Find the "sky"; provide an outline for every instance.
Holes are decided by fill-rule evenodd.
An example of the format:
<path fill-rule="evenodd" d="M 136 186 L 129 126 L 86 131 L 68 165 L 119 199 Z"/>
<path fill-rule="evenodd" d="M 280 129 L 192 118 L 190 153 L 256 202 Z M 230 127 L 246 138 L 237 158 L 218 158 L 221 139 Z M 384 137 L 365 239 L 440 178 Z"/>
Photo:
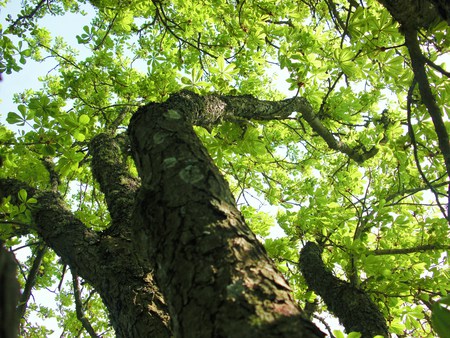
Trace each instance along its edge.
<path fill-rule="evenodd" d="M 21 66 L 24 68 L 19 72 L 14 72 L 11 74 L 2 74 L 3 80 L 0 84 L 0 122 L 4 123 L 9 111 L 17 111 L 17 104 L 13 103 L 13 97 L 15 93 L 20 93 L 27 89 L 38 89 L 42 87 L 39 78 L 46 75 L 57 64 L 52 59 L 48 59 L 41 63 L 28 59 L 26 64 Z M 39 24 L 47 28 L 53 37 L 63 35 L 65 40 L 72 46 L 77 46 L 82 53 L 83 46 L 77 43 L 76 35 L 82 34 L 82 27 L 89 24 L 93 14 L 84 16 L 77 14 L 67 14 L 64 16 L 46 16 L 45 20 L 42 20 Z M 15 18 L 20 11 L 21 7 L 21 1 L 17 0 L 13 0 L 8 3 L 5 8 L 0 8 L 0 24 L 4 29 L 7 25 L 5 19 L 9 13 Z M 86 5 L 85 8 L 90 8 Z"/>

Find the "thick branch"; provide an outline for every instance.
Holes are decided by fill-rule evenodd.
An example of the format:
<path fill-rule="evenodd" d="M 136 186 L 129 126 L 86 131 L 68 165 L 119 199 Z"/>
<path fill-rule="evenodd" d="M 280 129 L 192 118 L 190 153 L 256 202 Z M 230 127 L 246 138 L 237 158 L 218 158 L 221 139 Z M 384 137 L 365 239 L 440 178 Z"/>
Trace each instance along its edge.
<path fill-rule="evenodd" d="M 444 122 L 442 116 L 442 112 L 437 104 L 429 83 L 425 68 L 425 59 L 420 49 L 417 37 L 417 31 L 414 29 L 408 29 L 404 31 L 405 39 L 405 43 L 408 49 L 411 58 L 412 68 L 415 76 L 415 80 L 417 81 L 422 100 L 430 115 L 438 138 L 439 147 L 443 155 L 448 176 L 450 177 L 450 147 L 449 136 Z"/>
<path fill-rule="evenodd" d="M 95 136 L 90 143 L 89 148 L 92 154 L 92 158 L 91 167 L 94 178 L 99 182 L 101 190 L 104 194 L 113 223 L 113 227 L 121 227 L 121 231 L 130 230 L 130 224 L 131 216 L 135 201 L 136 192 L 139 186 L 138 180 L 130 175 L 126 162 L 126 158 L 124 155 L 125 147 L 119 143 L 126 143 L 127 135 L 123 135 L 116 137 L 103 133 Z"/>
<path fill-rule="evenodd" d="M 249 95 L 239 96 L 226 96 L 213 94 L 204 96 L 200 96 L 192 92 L 185 90 L 172 96 L 168 101 L 166 105 L 168 109 L 178 111 L 188 118 L 191 123 L 209 129 L 222 121 L 256 120 L 264 121 L 281 119 L 285 119 L 295 112 L 301 113 L 301 116 L 320 137 L 322 137 L 329 147 L 334 150 L 341 152 L 347 155 L 356 162 L 361 163 L 377 154 L 378 150 L 375 146 L 367 151 L 350 147 L 346 144 L 336 139 L 330 131 L 325 127 L 320 119 L 316 116 L 310 103 L 304 97 L 296 97 L 280 101 L 268 101 L 260 100 Z"/>
<path fill-rule="evenodd" d="M 29 196 L 34 196 L 38 199 L 37 207 L 32 210 L 32 215 L 38 234 L 44 239 L 45 243 L 59 255 L 64 263 L 68 265 L 93 286 L 101 296 L 111 315 L 111 321 L 116 331 L 116 337 L 143 337 L 148 335 L 167 338 L 171 335 L 168 326 L 169 320 L 164 302 L 153 281 L 150 271 L 137 261 L 135 250 L 130 238 L 122 233 L 117 237 L 106 234 L 100 234 L 87 228 L 81 221 L 77 219 L 65 205 L 62 199 L 57 193 L 49 192 L 37 192 L 32 188 L 19 181 L 11 179 L 0 179 L 0 198 L 11 195 L 13 204 L 20 189 L 26 189 Z"/>
<path fill-rule="evenodd" d="M 365 292 L 352 286 L 351 284 L 341 280 L 327 270 L 322 260 L 321 255 L 322 251 L 318 245 L 309 241 L 302 249 L 300 253 L 300 269 L 309 287 L 321 297 L 326 304 L 329 310 L 335 314 L 343 325 L 348 333 L 354 331 L 362 333 L 362 338 L 371 338 L 376 335 L 388 336 L 387 326 L 384 318 L 379 309 Z"/>
<path fill-rule="evenodd" d="M 437 104 L 429 83 L 425 68 L 426 59 L 422 53 L 419 43 L 417 33 L 421 27 L 426 27 L 433 22 L 440 19 L 449 20 L 450 8 L 448 1 L 434 0 L 430 1 L 426 0 L 422 1 L 408 0 L 378 0 L 390 13 L 393 17 L 400 25 L 400 29 L 403 33 L 405 37 L 405 44 L 407 47 L 410 55 L 412 67 L 419 89 L 422 100 L 428 111 L 432 119 L 438 139 L 440 149 L 443 155 L 448 177 L 450 177 L 450 147 L 449 136 L 442 117 L 442 112 Z"/>
<path fill-rule="evenodd" d="M 427 28 L 434 22 L 443 18 L 438 7 L 435 4 L 441 0 L 419 0 L 421 1 L 413 0 L 378 0 L 389 12 L 396 21 L 406 30 L 413 29 L 417 30 L 423 27 Z"/>

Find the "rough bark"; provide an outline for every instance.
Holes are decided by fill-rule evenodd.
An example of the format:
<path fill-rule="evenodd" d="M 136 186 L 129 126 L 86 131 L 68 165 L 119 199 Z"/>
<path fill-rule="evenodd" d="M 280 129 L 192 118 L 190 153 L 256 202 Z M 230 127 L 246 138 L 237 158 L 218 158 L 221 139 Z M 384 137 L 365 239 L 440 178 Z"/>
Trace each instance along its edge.
<path fill-rule="evenodd" d="M 344 325 L 346 332 L 360 332 L 363 338 L 371 338 L 376 335 L 381 335 L 388 338 L 388 331 L 385 319 L 376 305 L 364 291 L 356 288 L 348 282 L 343 281 L 336 277 L 326 269 L 321 257 L 322 251 L 318 245 L 309 241 L 302 249 L 300 253 L 300 269 L 309 287 L 322 298 L 329 310 L 339 318 L 340 322 Z"/>
<path fill-rule="evenodd" d="M 294 112 L 299 113 L 298 118 L 307 122 L 313 131 L 319 135 L 327 144 L 329 148 L 345 154 L 350 158 L 360 164 L 378 153 L 378 147 L 373 147 L 368 150 L 360 148 L 353 148 L 336 138 L 330 130 L 326 128 L 322 122 L 317 116 L 308 100 L 302 97 L 295 97 L 279 101 L 270 101 L 260 100 L 250 95 L 236 96 L 228 96 L 213 94 L 201 96 L 189 91 L 184 90 L 178 94 L 172 95 L 172 109 L 176 110 L 181 108 L 185 112 L 187 120 L 193 124 L 204 127 L 208 129 L 222 121 L 228 121 L 235 122 L 252 120 L 265 121 L 282 119 L 286 119 Z"/>
<path fill-rule="evenodd" d="M 19 284 L 16 277 L 17 269 L 15 261 L 11 253 L 6 250 L 2 243 L 0 243 L 0 337 L 7 338 L 16 338 L 18 333 L 18 318 L 16 315 L 16 308 L 18 304 L 20 294 L 19 289 Z"/>
<path fill-rule="evenodd" d="M 262 246 L 245 223 L 237 208 L 228 186 L 192 129 L 192 122 L 211 119 L 206 113 L 216 116 L 227 112 L 228 102 L 215 98 L 199 100 L 197 95 L 185 92 L 174 96 L 164 103 L 152 103 L 140 109 L 131 120 L 129 131 L 133 154 L 143 184 L 137 198 L 134 229 L 134 242 L 146 263 L 154 264 L 155 278 L 167 302 L 175 337 L 323 337 L 322 333 L 311 323 L 303 318 L 291 295 L 289 286 L 273 265 Z"/>
<path fill-rule="evenodd" d="M 24 184 L 15 180 L 9 180 L 1 179 L 0 184 L 0 197 L 15 196 L 20 189 L 26 189 L 29 196 L 35 196 L 38 200 L 38 207 L 33 210 L 33 217 L 38 233 L 44 240 L 62 259 L 68 265 L 93 286 L 102 298 L 110 314 L 111 322 L 116 332 L 117 337 L 170 337 L 170 330 L 168 326 L 169 319 L 165 310 L 165 305 L 153 281 L 152 275 L 142 265 L 138 264 L 135 251 L 130 238 L 120 234 L 116 236 L 96 232 L 87 228 L 82 222 L 75 218 L 58 194 L 50 192 L 38 192 Z"/>
<path fill-rule="evenodd" d="M 446 7 L 441 5 L 439 0 L 378 0 L 390 13 L 395 20 L 405 29 L 419 29 L 424 27 L 427 28 L 432 24 L 442 19 L 447 20 L 443 17 L 448 14 Z"/>

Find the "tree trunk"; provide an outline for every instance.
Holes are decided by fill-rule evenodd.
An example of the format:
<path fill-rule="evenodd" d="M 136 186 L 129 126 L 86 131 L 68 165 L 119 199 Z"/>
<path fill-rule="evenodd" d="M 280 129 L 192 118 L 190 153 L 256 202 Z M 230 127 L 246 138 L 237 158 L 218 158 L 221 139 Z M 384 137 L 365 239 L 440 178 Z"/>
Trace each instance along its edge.
<path fill-rule="evenodd" d="M 38 206 L 32 209 L 33 228 L 75 273 L 90 283 L 102 298 L 110 314 L 111 322 L 118 337 L 324 337 L 323 333 L 304 317 L 292 297 L 289 286 L 267 256 L 265 250 L 245 223 L 236 206 L 228 186 L 192 129 L 193 123 L 207 127 L 226 119 L 251 118 L 244 113 L 252 110 L 260 119 L 281 118 L 296 109 L 308 108 L 303 99 L 278 102 L 260 101 L 249 96 L 239 97 L 199 96 L 189 92 L 183 92 L 160 104 L 154 103 L 140 109 L 130 123 L 129 134 L 140 181 L 130 175 L 123 157 L 123 138 L 99 133 L 89 144 L 92 172 L 104 195 L 111 217 L 111 226 L 103 231 L 93 231 L 74 216 L 57 192 L 38 191 L 15 179 L 0 179 L 0 197 L 12 196 L 11 203 L 15 202 L 18 191 L 24 189 L 38 200 Z"/>
<path fill-rule="evenodd" d="M 142 183 L 137 199 L 134 229 L 134 241 L 142 259 L 154 264 L 155 278 L 166 300 L 171 318 L 174 337 L 319 337 L 324 336 L 313 324 L 303 318 L 291 295 L 289 286 L 267 256 L 265 250 L 245 223 L 237 208 L 228 186 L 194 132 L 190 121 L 194 120 L 193 113 L 202 109 L 192 106 L 191 93 L 172 96 L 166 103 L 154 103 L 141 108 L 132 119 L 129 130 L 134 158 Z M 221 107 L 212 105 L 205 111 L 212 112 L 221 111 Z"/>

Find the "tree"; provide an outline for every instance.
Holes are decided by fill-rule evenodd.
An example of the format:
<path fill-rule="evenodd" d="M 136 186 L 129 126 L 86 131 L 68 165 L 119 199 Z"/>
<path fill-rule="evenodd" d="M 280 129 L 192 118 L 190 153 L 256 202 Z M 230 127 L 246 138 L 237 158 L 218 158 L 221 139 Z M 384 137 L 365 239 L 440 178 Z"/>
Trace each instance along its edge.
<path fill-rule="evenodd" d="M 78 1 L 26 1 L 18 18 L 9 17 L 2 33 L 0 71 L 7 74 L 18 71 L 28 59 L 55 62 L 40 88 L 15 95 L 17 110 L 9 113 L 0 133 L 2 168 L 0 175 L 1 238 L 12 252 L 28 245 L 32 255 L 20 264 L 22 291 L 17 312 L 23 336 L 44 336 L 49 333 L 45 326 L 36 326 L 26 318 L 32 310 L 57 319 L 67 335 L 130 337 L 321 337 L 325 336 L 310 320 L 317 317 L 331 330 L 320 314 L 329 311 L 339 318 L 348 333 L 358 331 L 364 337 L 396 335 L 425 336 L 442 331 L 447 314 L 443 298 L 450 289 L 448 259 L 450 146 L 448 136 L 449 80 L 441 57 L 448 53 L 449 7 L 444 1 L 229 1 Z M 46 15 L 83 15 L 84 11 L 96 11 L 90 26 L 79 27 L 78 46 L 70 46 L 44 29 Z M 59 314 L 31 302 L 31 292 L 58 284 Z M 286 99 L 277 91 L 269 73 L 284 70 L 293 95 Z M 281 237 L 269 236 L 275 223 L 285 232 Z"/>

